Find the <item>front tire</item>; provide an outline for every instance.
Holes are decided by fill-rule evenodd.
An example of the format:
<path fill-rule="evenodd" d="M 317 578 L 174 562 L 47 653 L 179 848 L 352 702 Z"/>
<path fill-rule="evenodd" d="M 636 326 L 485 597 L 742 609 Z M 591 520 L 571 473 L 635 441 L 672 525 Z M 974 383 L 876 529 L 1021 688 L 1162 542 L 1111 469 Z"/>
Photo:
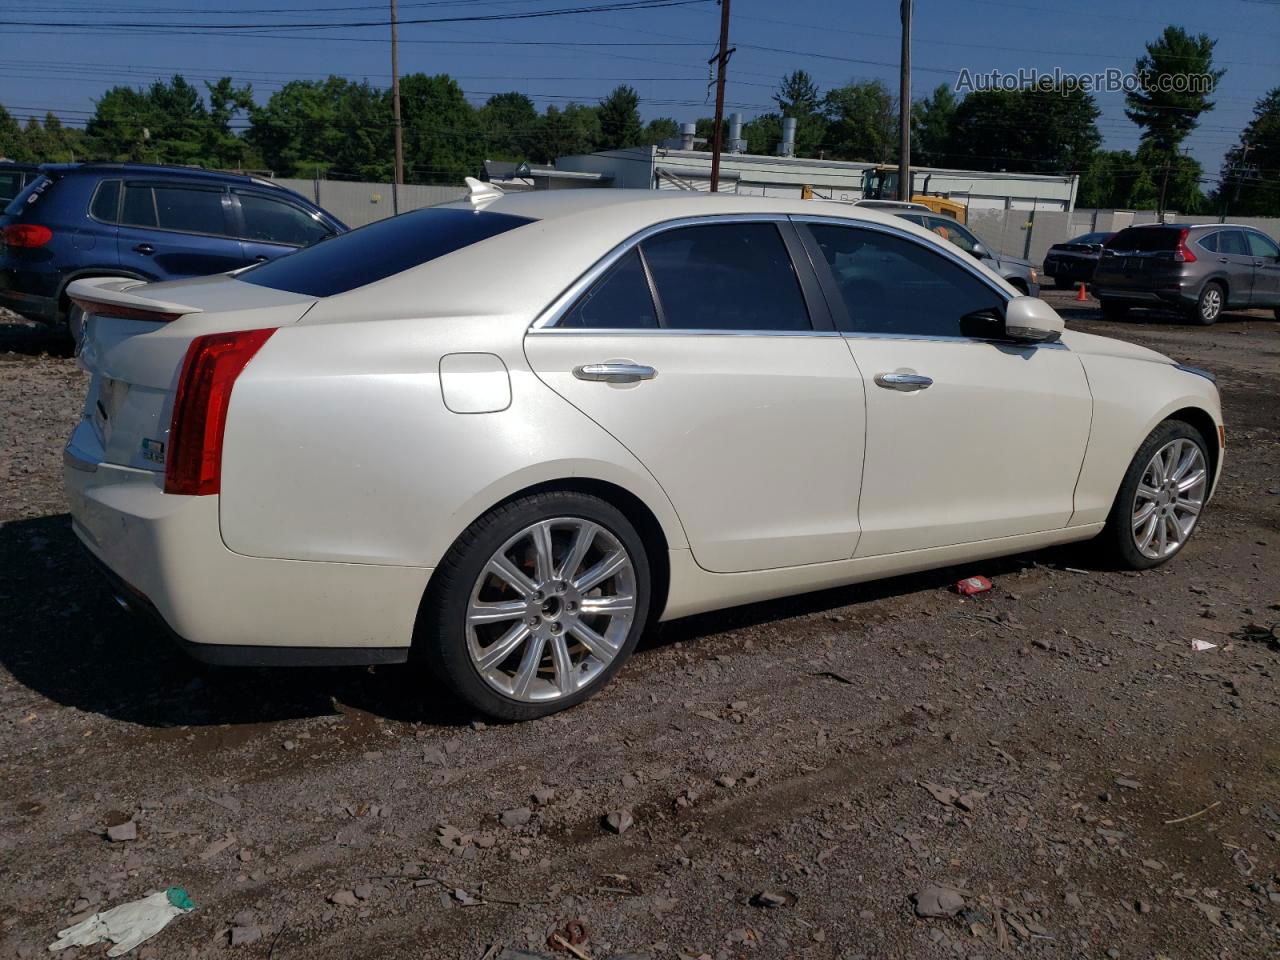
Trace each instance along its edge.
<path fill-rule="evenodd" d="M 1108 299 L 1104 299 L 1100 301 L 1102 313 L 1105 319 L 1116 321 L 1122 320 L 1127 317 L 1129 310 L 1129 306 L 1122 302 Z"/>
<path fill-rule="evenodd" d="M 421 647 L 427 661 L 465 703 L 491 718 L 508 721 L 535 719 L 581 703 L 606 685 L 630 655 L 645 627 L 650 599 L 650 569 L 644 542 L 620 510 L 596 496 L 566 491 L 527 495 L 492 509 L 458 538 L 437 570 L 425 601 Z"/>
<path fill-rule="evenodd" d="M 1158 425 L 1142 444 L 1125 473 L 1099 543 L 1112 560 L 1129 569 L 1142 570 L 1161 565 L 1180 552 L 1194 531 L 1208 496 L 1210 478 L 1208 453 L 1203 436 L 1187 423 L 1170 420 Z"/>

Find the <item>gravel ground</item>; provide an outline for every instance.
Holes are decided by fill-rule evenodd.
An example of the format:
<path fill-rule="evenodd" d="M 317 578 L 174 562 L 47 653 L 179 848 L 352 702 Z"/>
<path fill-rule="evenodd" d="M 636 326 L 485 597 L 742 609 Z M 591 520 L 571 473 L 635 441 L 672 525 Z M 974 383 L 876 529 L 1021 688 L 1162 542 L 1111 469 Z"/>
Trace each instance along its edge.
<path fill-rule="evenodd" d="M 1230 440 L 1225 477 L 1194 541 L 1171 565 L 1141 575 L 1098 568 L 1082 550 L 1039 553 L 697 617 L 656 631 L 604 695 L 569 713 L 521 726 L 484 726 L 410 669 L 225 671 L 195 666 L 117 609 L 77 552 L 59 483 L 61 445 L 78 414 L 86 379 L 55 341 L 24 322 L 0 322 L 0 770 L 0 956 L 37 956 L 73 920 L 174 884 L 187 888 L 198 907 L 134 952 L 144 957 L 622 958 L 1263 957 L 1280 954 L 1280 645 L 1249 625 L 1280 621 L 1280 324 L 1261 315 L 1230 315 L 1209 329 L 1153 317 L 1112 325 L 1062 295 L 1048 294 L 1073 326 L 1133 340 L 1220 374 Z M 996 582 L 991 594 L 966 600 L 945 589 L 957 577 L 980 573 Z"/>

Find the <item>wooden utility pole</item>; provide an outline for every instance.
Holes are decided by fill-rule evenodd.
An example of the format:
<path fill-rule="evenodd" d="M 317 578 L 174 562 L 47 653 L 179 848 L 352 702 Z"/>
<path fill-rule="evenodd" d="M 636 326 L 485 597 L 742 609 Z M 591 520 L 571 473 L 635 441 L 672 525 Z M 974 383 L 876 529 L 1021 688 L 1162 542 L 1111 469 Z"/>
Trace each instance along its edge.
<path fill-rule="evenodd" d="M 910 56 L 912 12 L 912 0 L 900 0 L 901 20 L 900 91 L 900 151 L 898 197 L 900 201 L 911 201 L 910 149 L 911 109 Z"/>
<path fill-rule="evenodd" d="M 716 100 L 712 141 L 712 160 L 710 184 L 710 192 L 717 192 L 719 184 L 720 157 L 723 145 L 723 117 L 727 62 L 733 50 L 727 49 L 730 11 L 730 0 L 720 0 L 721 8 L 721 20 L 718 53 L 710 60 L 717 63 Z"/>
<path fill-rule="evenodd" d="M 393 215 L 398 214 L 398 186 L 404 183 L 402 132 L 398 62 L 397 21 L 397 0 L 390 0 L 391 62 L 394 151 L 394 174 L 392 188 Z"/>

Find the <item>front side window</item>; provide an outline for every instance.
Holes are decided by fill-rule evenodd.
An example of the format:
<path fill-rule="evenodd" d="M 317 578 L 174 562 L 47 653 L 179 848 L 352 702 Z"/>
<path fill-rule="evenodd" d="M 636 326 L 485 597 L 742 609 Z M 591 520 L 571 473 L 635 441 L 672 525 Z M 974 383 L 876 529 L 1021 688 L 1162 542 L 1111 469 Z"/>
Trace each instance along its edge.
<path fill-rule="evenodd" d="M 921 243 L 879 231 L 815 223 L 809 228 L 832 274 L 848 313 L 848 324 L 851 331 L 910 336 L 961 336 L 961 318 L 976 311 L 1002 308 L 1005 298 L 969 271 Z"/>
<path fill-rule="evenodd" d="M 559 321 L 557 327 L 574 329 L 639 329 L 656 328 L 658 324 L 656 312 L 642 262 L 637 250 L 633 249 L 614 264 Z"/>
<path fill-rule="evenodd" d="M 776 223 L 760 222 L 699 225 L 674 229 L 643 240 L 640 246 L 654 282 L 665 327 L 684 330 L 741 331 L 795 331 L 812 329 L 798 277 Z"/>
<path fill-rule="evenodd" d="M 329 236 L 331 232 L 322 222 L 294 205 L 281 200 L 256 194 L 237 191 L 239 197 L 244 223 L 243 238 L 255 241 L 295 246 L 307 246 Z"/>
<path fill-rule="evenodd" d="M 1250 252 L 1254 257 L 1273 258 L 1280 256 L 1280 247 L 1264 235 L 1250 232 L 1246 236 Z"/>

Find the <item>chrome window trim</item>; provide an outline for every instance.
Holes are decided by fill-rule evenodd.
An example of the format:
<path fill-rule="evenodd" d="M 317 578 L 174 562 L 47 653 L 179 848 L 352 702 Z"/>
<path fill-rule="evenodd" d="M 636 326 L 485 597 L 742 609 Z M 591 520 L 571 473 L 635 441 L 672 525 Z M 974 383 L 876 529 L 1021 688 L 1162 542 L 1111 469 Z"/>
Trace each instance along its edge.
<path fill-rule="evenodd" d="M 706 214 L 684 217 L 653 224 L 633 234 L 611 249 L 544 309 L 528 328 L 528 333 L 556 333 L 560 335 L 725 335 L 762 336 L 799 336 L 830 335 L 835 331 L 817 330 L 751 330 L 731 331 L 709 330 L 705 331 L 664 328 L 588 328 L 558 329 L 554 327 L 581 296 L 619 259 L 645 240 L 655 235 L 684 227 L 736 223 L 787 223 L 792 219 L 785 214 Z M 793 271 L 800 268 L 793 263 Z"/>

